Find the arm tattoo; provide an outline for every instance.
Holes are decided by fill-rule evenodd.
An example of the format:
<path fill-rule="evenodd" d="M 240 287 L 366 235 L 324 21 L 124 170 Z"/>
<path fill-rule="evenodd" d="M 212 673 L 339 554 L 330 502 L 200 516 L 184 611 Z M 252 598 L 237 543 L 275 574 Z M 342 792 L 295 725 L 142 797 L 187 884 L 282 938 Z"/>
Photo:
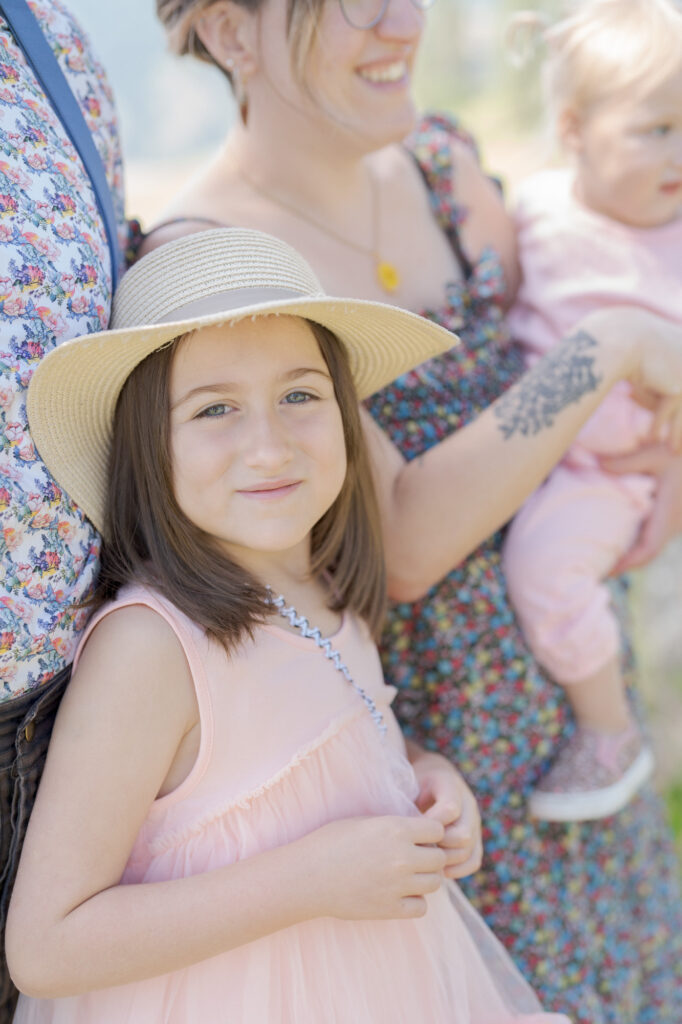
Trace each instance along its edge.
<path fill-rule="evenodd" d="M 594 355 L 589 351 L 597 346 L 597 341 L 586 332 L 581 330 L 556 349 L 552 350 L 540 363 L 526 373 L 519 382 L 501 397 L 495 405 L 495 414 L 499 421 L 499 427 L 506 440 L 517 434 L 525 436 L 534 435 L 553 425 L 556 416 L 567 406 L 579 401 L 583 395 L 596 389 L 603 378 L 594 371 Z"/>

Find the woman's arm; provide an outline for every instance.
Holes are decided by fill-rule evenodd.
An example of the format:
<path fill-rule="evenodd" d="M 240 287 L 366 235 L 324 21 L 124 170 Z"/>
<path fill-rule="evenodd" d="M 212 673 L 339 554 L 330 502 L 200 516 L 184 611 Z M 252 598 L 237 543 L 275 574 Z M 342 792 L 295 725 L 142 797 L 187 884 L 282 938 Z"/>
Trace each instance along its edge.
<path fill-rule="evenodd" d="M 588 315 L 580 322 L 574 334 L 549 353 L 477 419 L 408 463 L 366 413 L 364 417 L 381 508 L 391 597 L 398 600 L 417 600 L 511 517 L 562 456 L 582 426 L 617 381 L 625 378 L 641 389 L 660 395 L 676 395 L 682 391 L 682 332 L 677 327 L 639 309 L 626 307 Z"/>
<path fill-rule="evenodd" d="M 447 855 L 436 846 L 445 836 L 442 823 L 425 818 L 371 817 L 333 822 L 292 843 L 206 873 L 170 881 L 119 885 L 137 834 L 159 790 L 165 791 L 184 741 L 197 726 L 197 708 L 188 667 L 179 642 L 166 622 L 148 608 L 134 607 L 111 612 L 93 631 L 62 703 L 26 839 L 10 909 L 6 938 L 7 960 L 18 988 L 41 999 L 64 996 L 166 974 L 317 915 L 356 918 L 412 918 L 424 914 L 424 895 L 439 888 Z"/>

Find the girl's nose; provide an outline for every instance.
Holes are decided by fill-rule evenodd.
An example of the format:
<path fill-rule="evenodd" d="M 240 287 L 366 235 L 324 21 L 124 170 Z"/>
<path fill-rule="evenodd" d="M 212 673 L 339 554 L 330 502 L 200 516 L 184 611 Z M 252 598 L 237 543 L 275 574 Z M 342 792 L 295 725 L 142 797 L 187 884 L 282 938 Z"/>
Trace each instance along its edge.
<path fill-rule="evenodd" d="M 388 0 L 383 16 L 375 27 L 375 31 L 379 37 L 391 40 L 398 40 L 404 42 L 413 42 L 420 36 L 425 24 L 425 13 L 414 0 Z"/>
<path fill-rule="evenodd" d="M 245 455 L 245 461 L 252 468 L 275 472 L 289 462 L 293 455 L 292 446 L 286 429 L 275 411 L 265 410 L 252 416 L 249 421 Z"/>

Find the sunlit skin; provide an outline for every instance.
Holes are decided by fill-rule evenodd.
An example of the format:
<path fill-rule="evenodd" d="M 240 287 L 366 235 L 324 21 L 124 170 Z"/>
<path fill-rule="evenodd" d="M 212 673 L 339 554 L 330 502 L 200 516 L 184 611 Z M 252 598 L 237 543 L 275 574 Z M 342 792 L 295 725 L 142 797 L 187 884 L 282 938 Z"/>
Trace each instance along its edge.
<path fill-rule="evenodd" d="M 276 566 L 300 577 L 308 571 L 310 530 L 335 501 L 345 479 L 346 460 L 342 421 L 329 372 L 310 327 L 298 317 L 268 317 L 200 330 L 181 343 L 173 360 L 170 385 L 170 429 L 174 490 L 180 508 L 193 523 L 217 540 L 238 563 L 268 582 Z"/>
<path fill-rule="evenodd" d="M 678 74 L 657 88 L 638 97 L 629 93 L 618 93 L 581 115 L 567 113 L 564 117 L 565 141 L 577 156 L 576 196 L 589 208 L 628 225 L 644 228 L 658 227 L 682 216 L 682 67 Z"/>
<path fill-rule="evenodd" d="M 412 72 L 425 22 L 425 15 L 409 0 L 391 0 L 382 19 L 368 31 L 354 28 L 345 19 L 338 3 L 325 3 L 320 13 L 315 42 L 306 61 L 303 84 L 298 80 L 292 67 L 290 46 L 286 37 L 286 4 L 281 0 L 268 0 L 251 19 L 255 21 L 257 62 L 249 79 L 249 115 L 259 119 L 263 110 L 296 122 L 304 114 L 306 127 L 340 143 L 356 152 L 371 152 L 384 145 L 404 138 L 414 125 L 416 110 L 410 93 Z M 295 130 L 301 130 L 301 124 L 295 122 Z"/>

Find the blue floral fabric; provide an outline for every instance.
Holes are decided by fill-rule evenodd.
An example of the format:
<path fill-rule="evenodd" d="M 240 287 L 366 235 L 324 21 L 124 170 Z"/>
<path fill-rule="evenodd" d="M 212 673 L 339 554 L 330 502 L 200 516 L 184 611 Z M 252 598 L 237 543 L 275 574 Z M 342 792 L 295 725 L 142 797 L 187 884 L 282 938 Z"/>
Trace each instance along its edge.
<path fill-rule="evenodd" d="M 50 476 L 37 454 L 27 426 L 25 398 L 31 376 L 41 358 L 62 341 L 107 327 L 111 296 L 109 253 L 93 190 L 76 152 L 4 21 L 0 18 L 0 700 L 9 699 L 44 682 L 71 661 L 86 614 L 75 606 L 88 592 L 98 567 L 99 540 L 94 530 Z M 105 167 L 120 221 L 122 249 L 126 247 L 122 189 L 122 167 L 113 100 L 102 69 L 96 62 L 80 29 L 58 0 L 32 0 L 32 8 L 78 100 Z"/>

